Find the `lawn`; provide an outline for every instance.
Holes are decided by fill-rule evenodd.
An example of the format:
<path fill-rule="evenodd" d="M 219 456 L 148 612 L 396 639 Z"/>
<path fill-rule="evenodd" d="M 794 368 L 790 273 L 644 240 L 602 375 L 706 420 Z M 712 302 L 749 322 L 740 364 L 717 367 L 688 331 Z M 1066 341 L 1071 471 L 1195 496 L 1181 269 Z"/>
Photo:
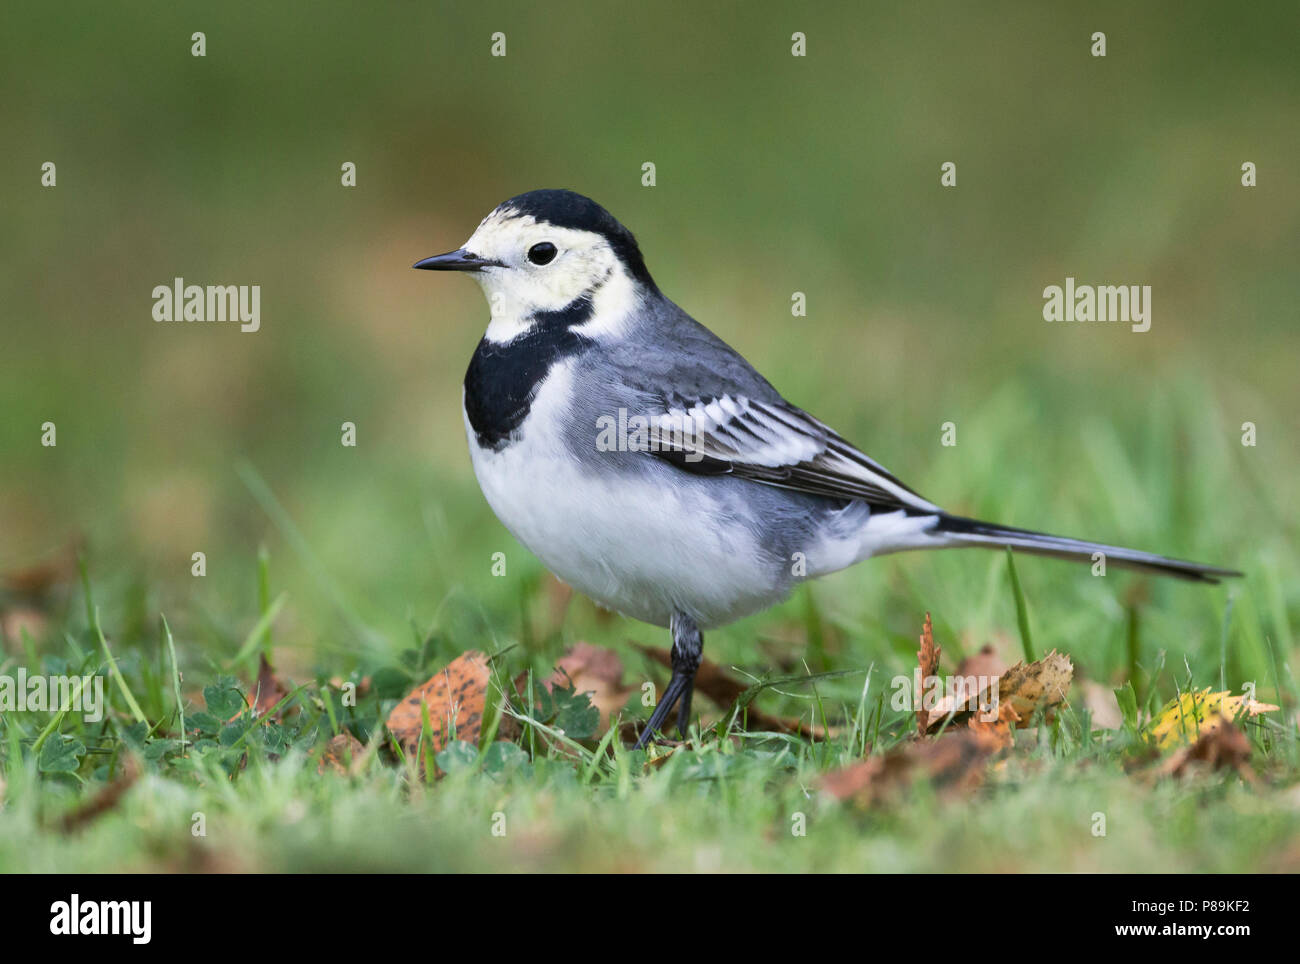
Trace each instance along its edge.
<path fill-rule="evenodd" d="M 1069 654 L 1077 672 L 1068 707 L 1016 733 L 1015 745 L 988 761 L 981 785 L 966 791 L 921 779 L 871 804 L 835 799 L 820 783 L 826 773 L 913 742 L 913 716 L 893 708 L 891 680 L 913 673 L 921 618 L 932 610 L 946 670 L 989 641 L 1009 664 L 1024 655 L 1006 557 L 977 551 L 880 560 L 797 592 L 787 605 L 706 637 L 706 653 L 744 684 L 768 680 L 752 705 L 770 715 L 831 727 L 824 740 L 744 728 L 706 700 L 696 701 L 706 725 L 686 747 L 633 751 L 599 728 L 579 742 L 556 739 L 542 712 L 509 753 L 460 741 L 425 772 L 387 736 L 383 723 L 397 700 L 468 648 L 492 653 L 495 685 L 531 670 L 538 683 L 579 639 L 613 650 L 626 666 L 624 717 L 641 717 L 640 684 L 666 682 L 666 673 L 630 642 L 665 648 L 660 632 L 603 614 L 581 598 L 569 598 L 524 552 L 505 543 L 507 576 L 491 576 L 490 526 L 468 485 L 459 497 L 465 524 L 434 531 L 483 561 L 481 579 L 506 583 L 489 606 L 472 581 L 413 611 L 405 639 L 368 626 L 255 470 L 245 467 L 251 499 L 267 507 L 286 555 L 246 559 L 247 604 L 238 612 L 198 593 L 161 614 L 157 589 L 88 560 L 86 584 L 75 577 L 46 591 L 47 614 L 25 608 L 44 642 L 24 633 L 24 649 L 4 662 L 54 673 L 104 673 L 109 711 L 99 724 L 35 713 L 6 715 L 0 866 L 13 870 L 215 869 L 934 870 L 1295 871 L 1300 818 L 1292 643 L 1273 629 L 1295 574 L 1279 533 L 1230 557 L 1248 576 L 1224 587 L 1198 587 L 1026 558 L 1017 563 L 1035 656 L 1053 648 Z M 1104 720 L 1117 714 L 1112 689 L 1130 683 L 1148 714 L 1179 692 L 1239 687 L 1255 681 L 1259 699 L 1286 707 L 1247 722 L 1253 779 L 1231 768 L 1165 775 L 1148 735 Z M 1196 485 L 1174 512 L 1205 520 L 1183 550 L 1200 559 L 1248 523 L 1216 517 L 1212 496 L 1228 478 Z M 338 623 L 310 653 L 296 592 L 280 597 L 277 570 L 310 573 L 322 606 L 334 606 Z M 269 718 L 240 714 L 262 652 L 270 654 L 288 696 Z M 346 730 L 373 747 L 348 766 L 317 772 L 326 741 Z M 67 830 L 61 822 L 128 770 L 139 779 L 104 811 Z M 1019 484 L 1027 505 L 1054 506 L 1069 483 L 1041 469 Z M 1100 520 L 1129 512 L 1129 492 L 1119 488 L 1092 509 Z M 1230 472 L 1233 453 L 1227 442 L 1202 460 Z M 1179 418 L 1148 423 L 1156 436 L 1178 437 Z M 1122 450 L 1121 438 L 1103 431 L 1095 443 L 1099 452 Z M 131 700 L 106 667 L 108 645 Z M 355 706 L 344 705 L 347 681 L 361 684 Z M 1014 419 L 995 443 L 1013 451 Z M 1177 488 L 1177 456 L 1164 484 Z M 1105 816 L 1105 836 L 1094 835 L 1097 813 Z M 989 488 L 1003 470 L 990 464 Z"/>

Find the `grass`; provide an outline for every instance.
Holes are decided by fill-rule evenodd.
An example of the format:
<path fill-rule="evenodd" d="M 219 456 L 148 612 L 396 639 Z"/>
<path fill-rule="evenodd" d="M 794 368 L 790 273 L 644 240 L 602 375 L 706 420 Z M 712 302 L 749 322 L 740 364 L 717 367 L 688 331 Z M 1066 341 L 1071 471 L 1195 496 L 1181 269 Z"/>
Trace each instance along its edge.
<path fill-rule="evenodd" d="M 884 559 L 809 587 L 772 612 L 708 636 L 705 653 L 756 681 L 785 678 L 746 693 L 766 710 L 834 726 L 825 743 L 743 729 L 703 699 L 698 708 L 715 724 L 695 732 L 692 747 L 653 765 L 606 730 L 574 743 L 536 720 L 512 751 L 455 744 L 438 758 L 448 775 L 436 781 L 393 750 L 381 723 L 396 700 L 465 648 L 496 650 L 498 675 L 545 674 L 572 640 L 584 637 L 621 653 L 634 691 L 642 679 L 665 680 L 626 643 L 628 633 L 662 647 L 656 632 L 602 615 L 580 598 L 561 609 L 537 565 L 513 550 L 508 593 L 479 606 L 472 592 L 452 593 L 413 620 L 406 641 L 372 627 L 355 631 L 368 645 L 349 653 L 298 644 L 308 604 L 329 610 L 340 587 L 253 468 L 242 469 L 250 495 L 279 521 L 289 558 L 254 548 L 246 556 L 253 606 L 238 615 L 196 598 L 150 616 L 138 583 L 91 560 L 81 582 L 51 591 L 42 643 L 25 636 L 25 652 L 0 668 L 104 674 L 110 708 L 104 722 L 85 724 L 77 713 L 7 713 L 0 717 L 0 870 L 529 870 L 611 870 L 1294 871 L 1300 864 L 1300 757 L 1295 728 L 1296 687 L 1288 618 L 1293 573 L 1270 539 L 1257 540 L 1232 561 L 1247 570 L 1245 581 L 1209 589 L 1022 558 L 1017 565 L 998 553 L 949 553 Z M 864 811 L 818 791 L 819 775 L 910 740 L 912 717 L 890 707 L 889 680 L 912 671 L 921 615 L 932 610 L 945 671 L 991 638 L 1009 661 L 1055 647 L 1073 656 L 1078 676 L 1120 690 L 1129 717 L 1190 689 L 1255 682 L 1260 698 L 1285 708 L 1248 724 L 1258 782 L 1249 785 L 1228 770 L 1177 780 L 1151 778 L 1148 747 L 1131 726 L 1101 730 L 1079 688 L 1057 720 L 1027 729 L 978 791 L 953 798 L 920 781 L 900 797 Z M 239 713 L 263 652 L 279 663 L 296 710 L 280 722 L 256 723 Z M 126 768 L 128 755 L 141 760 L 141 779 L 112 808 L 75 832 L 61 830 L 62 817 L 92 799 Z M 371 746 L 354 774 L 318 773 L 315 760 L 327 740 L 346 729 Z M 1187 546 L 1196 557 L 1223 559 L 1209 547 L 1222 524 L 1209 516 Z M 354 706 L 343 705 L 337 683 L 367 676 L 374 685 Z M 276 591 L 275 572 L 305 580 L 292 592 Z M 1105 814 L 1106 836 L 1093 836 L 1095 814 Z M 1030 643 L 1028 604 L 1034 603 L 1037 631 Z M 646 716 L 634 695 L 624 714 Z"/>
<path fill-rule="evenodd" d="M 477 759 L 431 786 L 374 755 L 357 777 L 324 776 L 296 749 L 274 762 L 266 749 L 249 744 L 245 767 L 232 774 L 228 754 L 194 750 L 170 765 L 153 764 L 120 807 L 77 836 L 48 830 L 52 816 L 72 805 L 77 789 L 55 785 L 15 757 L 6 763 L 8 801 L 0 823 L 0 863 L 8 870 L 667 870 L 1008 871 L 1051 870 L 1294 871 L 1297 816 L 1293 791 L 1252 789 L 1229 777 L 1149 787 L 1124 774 L 1113 747 L 1083 740 L 1071 720 L 1058 741 L 1040 733 L 1039 747 L 1015 755 L 976 798 L 944 803 L 921 786 L 901 805 L 863 814 L 821 799 L 811 789 L 819 773 L 856 755 L 849 745 L 814 746 L 788 739 L 750 737 L 738 745 L 710 741 L 694 752 L 674 754 L 662 768 L 646 772 L 643 755 L 608 742 L 609 756 L 572 758 L 543 754 L 509 772 L 486 773 Z M 1108 836 L 1095 838 L 1090 831 L 1097 812 L 1107 815 Z M 1295 770 L 1267 752 L 1274 778 Z M 798 814 L 806 817 L 807 837 L 791 835 Z M 191 836 L 196 814 L 203 814 L 206 837 Z M 102 738 L 96 748 L 102 759 L 110 747 Z"/>

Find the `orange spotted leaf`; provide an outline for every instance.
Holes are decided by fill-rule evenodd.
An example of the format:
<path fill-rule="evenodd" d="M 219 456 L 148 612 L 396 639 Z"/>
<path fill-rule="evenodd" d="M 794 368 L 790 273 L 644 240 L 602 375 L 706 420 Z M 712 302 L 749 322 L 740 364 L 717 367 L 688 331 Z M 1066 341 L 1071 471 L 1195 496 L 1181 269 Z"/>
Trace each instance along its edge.
<path fill-rule="evenodd" d="M 433 753 L 440 752 L 453 738 L 473 744 L 478 742 L 482 725 L 490 674 L 486 655 L 478 651 L 467 651 L 402 699 L 388 716 L 387 726 L 405 750 L 413 753 L 420 744 L 426 708 L 430 729 L 430 743 Z"/>

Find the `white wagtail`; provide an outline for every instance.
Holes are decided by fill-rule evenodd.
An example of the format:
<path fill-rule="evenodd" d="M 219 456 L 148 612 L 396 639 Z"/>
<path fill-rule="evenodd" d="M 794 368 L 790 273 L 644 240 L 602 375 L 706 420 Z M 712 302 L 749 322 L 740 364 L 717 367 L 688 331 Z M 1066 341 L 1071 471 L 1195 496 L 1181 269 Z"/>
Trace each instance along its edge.
<path fill-rule="evenodd" d="M 594 201 L 568 190 L 536 190 L 505 201 L 486 217 L 461 249 L 419 261 L 415 268 L 473 272 L 490 302 L 490 323 L 469 364 L 463 387 L 463 409 L 473 467 L 487 501 L 508 530 L 560 578 L 604 606 L 672 631 L 672 678 L 636 745 L 641 747 L 678 703 L 678 730 L 687 732 L 694 677 L 702 655 L 702 629 L 723 625 L 781 601 L 799 580 L 836 571 L 873 556 L 909 549 L 986 546 L 1089 561 L 1100 551 L 1109 563 L 1209 584 L 1237 572 L 1137 551 L 955 517 L 924 498 L 820 421 L 785 400 L 746 360 L 659 291 L 631 232 Z"/>

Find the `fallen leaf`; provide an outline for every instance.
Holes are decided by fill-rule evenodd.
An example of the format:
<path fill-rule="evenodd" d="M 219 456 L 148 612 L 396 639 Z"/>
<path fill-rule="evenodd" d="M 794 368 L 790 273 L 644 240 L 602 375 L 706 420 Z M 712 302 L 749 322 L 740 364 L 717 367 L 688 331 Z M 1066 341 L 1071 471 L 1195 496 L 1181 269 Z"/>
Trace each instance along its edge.
<path fill-rule="evenodd" d="M 968 723 L 974 714 L 990 711 L 996 713 L 996 702 L 992 697 L 993 684 L 1000 681 L 998 675 L 986 676 L 982 674 L 960 674 L 947 680 L 949 691 L 940 696 L 928 713 L 927 732 L 936 732 L 951 717 L 954 724 Z"/>
<path fill-rule="evenodd" d="M 688 748 L 687 744 L 677 741 L 660 739 L 647 745 L 647 753 L 650 754 L 642 768 L 646 770 L 654 770 L 663 767 L 673 755 L 679 752 L 686 752 Z"/>
<path fill-rule="evenodd" d="M 344 775 L 355 772 L 353 768 L 360 762 L 365 751 L 364 745 L 349 732 L 345 731 L 331 738 L 322 752 L 318 762 L 317 773 L 322 774 L 329 770 Z"/>
<path fill-rule="evenodd" d="M 424 751 L 441 752 L 451 740 L 453 727 L 456 739 L 476 745 L 480 735 L 490 674 L 486 655 L 479 651 L 468 651 L 454 660 L 425 683 L 413 690 L 394 707 L 387 720 L 388 728 L 407 752 L 415 751 L 420 744 L 426 705 L 430 728 L 431 741 Z"/>
<path fill-rule="evenodd" d="M 283 699 L 288 695 L 288 691 L 276 676 L 265 655 L 260 656 L 258 676 L 254 689 L 255 701 L 253 708 L 253 716 L 259 718 L 263 717 L 268 713 Z M 276 714 L 277 718 L 282 714 L 282 710 Z"/>
<path fill-rule="evenodd" d="M 1013 732 L 1020 719 L 1019 715 L 1011 701 L 999 701 L 996 719 L 984 720 L 980 712 L 973 712 L 968 721 L 968 728 L 986 743 L 995 752 L 1012 746 L 1015 742 Z"/>
<path fill-rule="evenodd" d="M 1223 716 L 1233 720 L 1243 713 L 1250 717 L 1280 709 L 1275 705 L 1262 703 L 1245 694 L 1233 695 L 1228 691 L 1211 692 L 1208 687 L 1198 692 L 1188 692 L 1166 703 L 1147 726 L 1147 734 L 1160 749 L 1168 749 L 1181 743 L 1187 743 L 1218 727 Z"/>
<path fill-rule="evenodd" d="M 958 676 L 980 676 L 992 679 L 999 679 L 1007 669 L 1006 663 L 997 652 L 993 644 L 987 642 L 977 653 L 963 658 L 959 665 L 957 672 Z"/>
<path fill-rule="evenodd" d="M 1201 733 L 1192 745 L 1182 747 L 1168 758 L 1157 770 L 1157 775 L 1180 777 L 1197 768 L 1212 770 L 1233 769 L 1245 780 L 1252 782 L 1257 778 L 1248 763 L 1251 752 L 1250 742 L 1245 733 L 1226 715 L 1221 714 L 1207 727 L 1203 727 Z"/>
<path fill-rule="evenodd" d="M 933 638 L 931 616 L 927 611 L 920 638 L 920 648 L 918 652 L 922 694 L 927 690 L 927 681 L 932 677 L 936 676 L 941 652 L 941 648 L 935 646 Z M 933 714 L 925 708 L 923 699 L 918 699 L 915 711 L 919 735 L 925 736 Z"/>
<path fill-rule="evenodd" d="M 817 781 L 818 787 L 827 795 L 838 801 L 852 801 L 862 806 L 869 806 L 877 796 L 881 794 L 884 782 L 883 778 L 888 766 L 886 756 L 870 756 L 849 766 L 823 774 Z"/>
<path fill-rule="evenodd" d="M 1064 702 L 1073 676 L 1073 665 L 1067 656 L 1054 650 L 1042 658 L 1028 665 L 1018 662 L 1003 674 L 999 681 L 999 701 L 1011 701 L 1019 717 L 1021 727 L 1028 726 L 1035 711 L 1040 707 L 1050 709 Z"/>
<path fill-rule="evenodd" d="M 345 685 L 350 682 L 355 682 L 355 695 L 358 700 L 369 694 L 372 684 L 372 677 L 368 676 L 362 677 L 359 681 L 347 680 L 340 676 L 336 675 L 329 680 L 329 684 L 331 688 L 337 691 L 342 691 Z"/>
<path fill-rule="evenodd" d="M 79 536 L 69 541 L 53 558 L 22 569 L 8 571 L 0 577 L 0 586 L 10 591 L 32 597 L 40 597 L 57 584 L 74 581 L 78 573 L 78 555 L 84 545 L 84 539 Z"/>
<path fill-rule="evenodd" d="M 252 717 L 261 719 L 289 693 L 276 677 L 272 668 L 263 653 L 259 659 L 258 677 L 251 690 L 252 706 Z M 245 709 L 241 708 L 228 717 L 227 722 L 232 722 L 242 714 Z M 277 720 L 281 714 L 277 712 L 276 716 Z"/>
<path fill-rule="evenodd" d="M 1041 705 L 1050 709 L 1063 702 L 1068 691 L 1074 669 L 1068 657 L 1053 650 L 1045 657 L 1027 666 L 1021 661 L 1005 671 L 997 681 L 997 700 L 993 699 L 991 683 L 987 682 L 987 673 L 960 674 L 951 681 L 952 692 L 945 693 L 928 713 L 927 732 L 935 733 L 948 722 L 948 729 L 968 723 L 974 713 L 1005 703 L 1012 704 L 1016 712 L 1017 729 L 1027 727 L 1036 708 Z"/>
<path fill-rule="evenodd" d="M 622 709 L 633 689 L 622 685 L 624 669 L 619 657 L 611 650 L 584 642 L 577 642 L 557 663 L 554 673 L 546 682 L 547 688 L 572 684 L 575 693 L 589 693 L 592 705 L 599 709 L 600 717 L 598 732 L 603 732 L 609 727 L 611 715 Z"/>
<path fill-rule="evenodd" d="M 128 753 L 124 756 L 122 770 L 120 774 L 101 788 L 91 797 L 62 816 L 59 822 L 59 828 L 65 833 L 70 833 L 80 829 L 114 808 L 125 794 L 135 784 L 140 772 L 140 767 L 133 755 Z"/>
<path fill-rule="evenodd" d="M 24 633 L 32 639 L 38 641 L 44 638 L 49 628 L 49 620 L 41 610 L 29 606 L 15 605 L 0 609 L 0 640 L 10 645 L 17 652 L 22 643 Z"/>
<path fill-rule="evenodd" d="M 936 741 L 910 741 L 881 756 L 873 756 L 842 769 L 825 774 L 818 781 L 819 788 L 832 798 L 862 807 L 868 807 L 896 797 L 916 778 L 927 778 L 944 797 L 962 796 L 978 788 L 983 783 L 986 761 L 997 751 L 989 734 L 961 728 Z"/>
<path fill-rule="evenodd" d="M 163 859 L 161 866 L 151 863 L 141 869 L 154 873 L 185 875 L 196 874 L 212 875 L 217 874 L 245 874 L 266 872 L 267 868 L 257 865 L 258 855 L 241 848 L 210 846 L 198 838 L 191 837 L 187 834 L 181 844 L 175 849 L 180 852 L 166 851 L 172 855 Z"/>

